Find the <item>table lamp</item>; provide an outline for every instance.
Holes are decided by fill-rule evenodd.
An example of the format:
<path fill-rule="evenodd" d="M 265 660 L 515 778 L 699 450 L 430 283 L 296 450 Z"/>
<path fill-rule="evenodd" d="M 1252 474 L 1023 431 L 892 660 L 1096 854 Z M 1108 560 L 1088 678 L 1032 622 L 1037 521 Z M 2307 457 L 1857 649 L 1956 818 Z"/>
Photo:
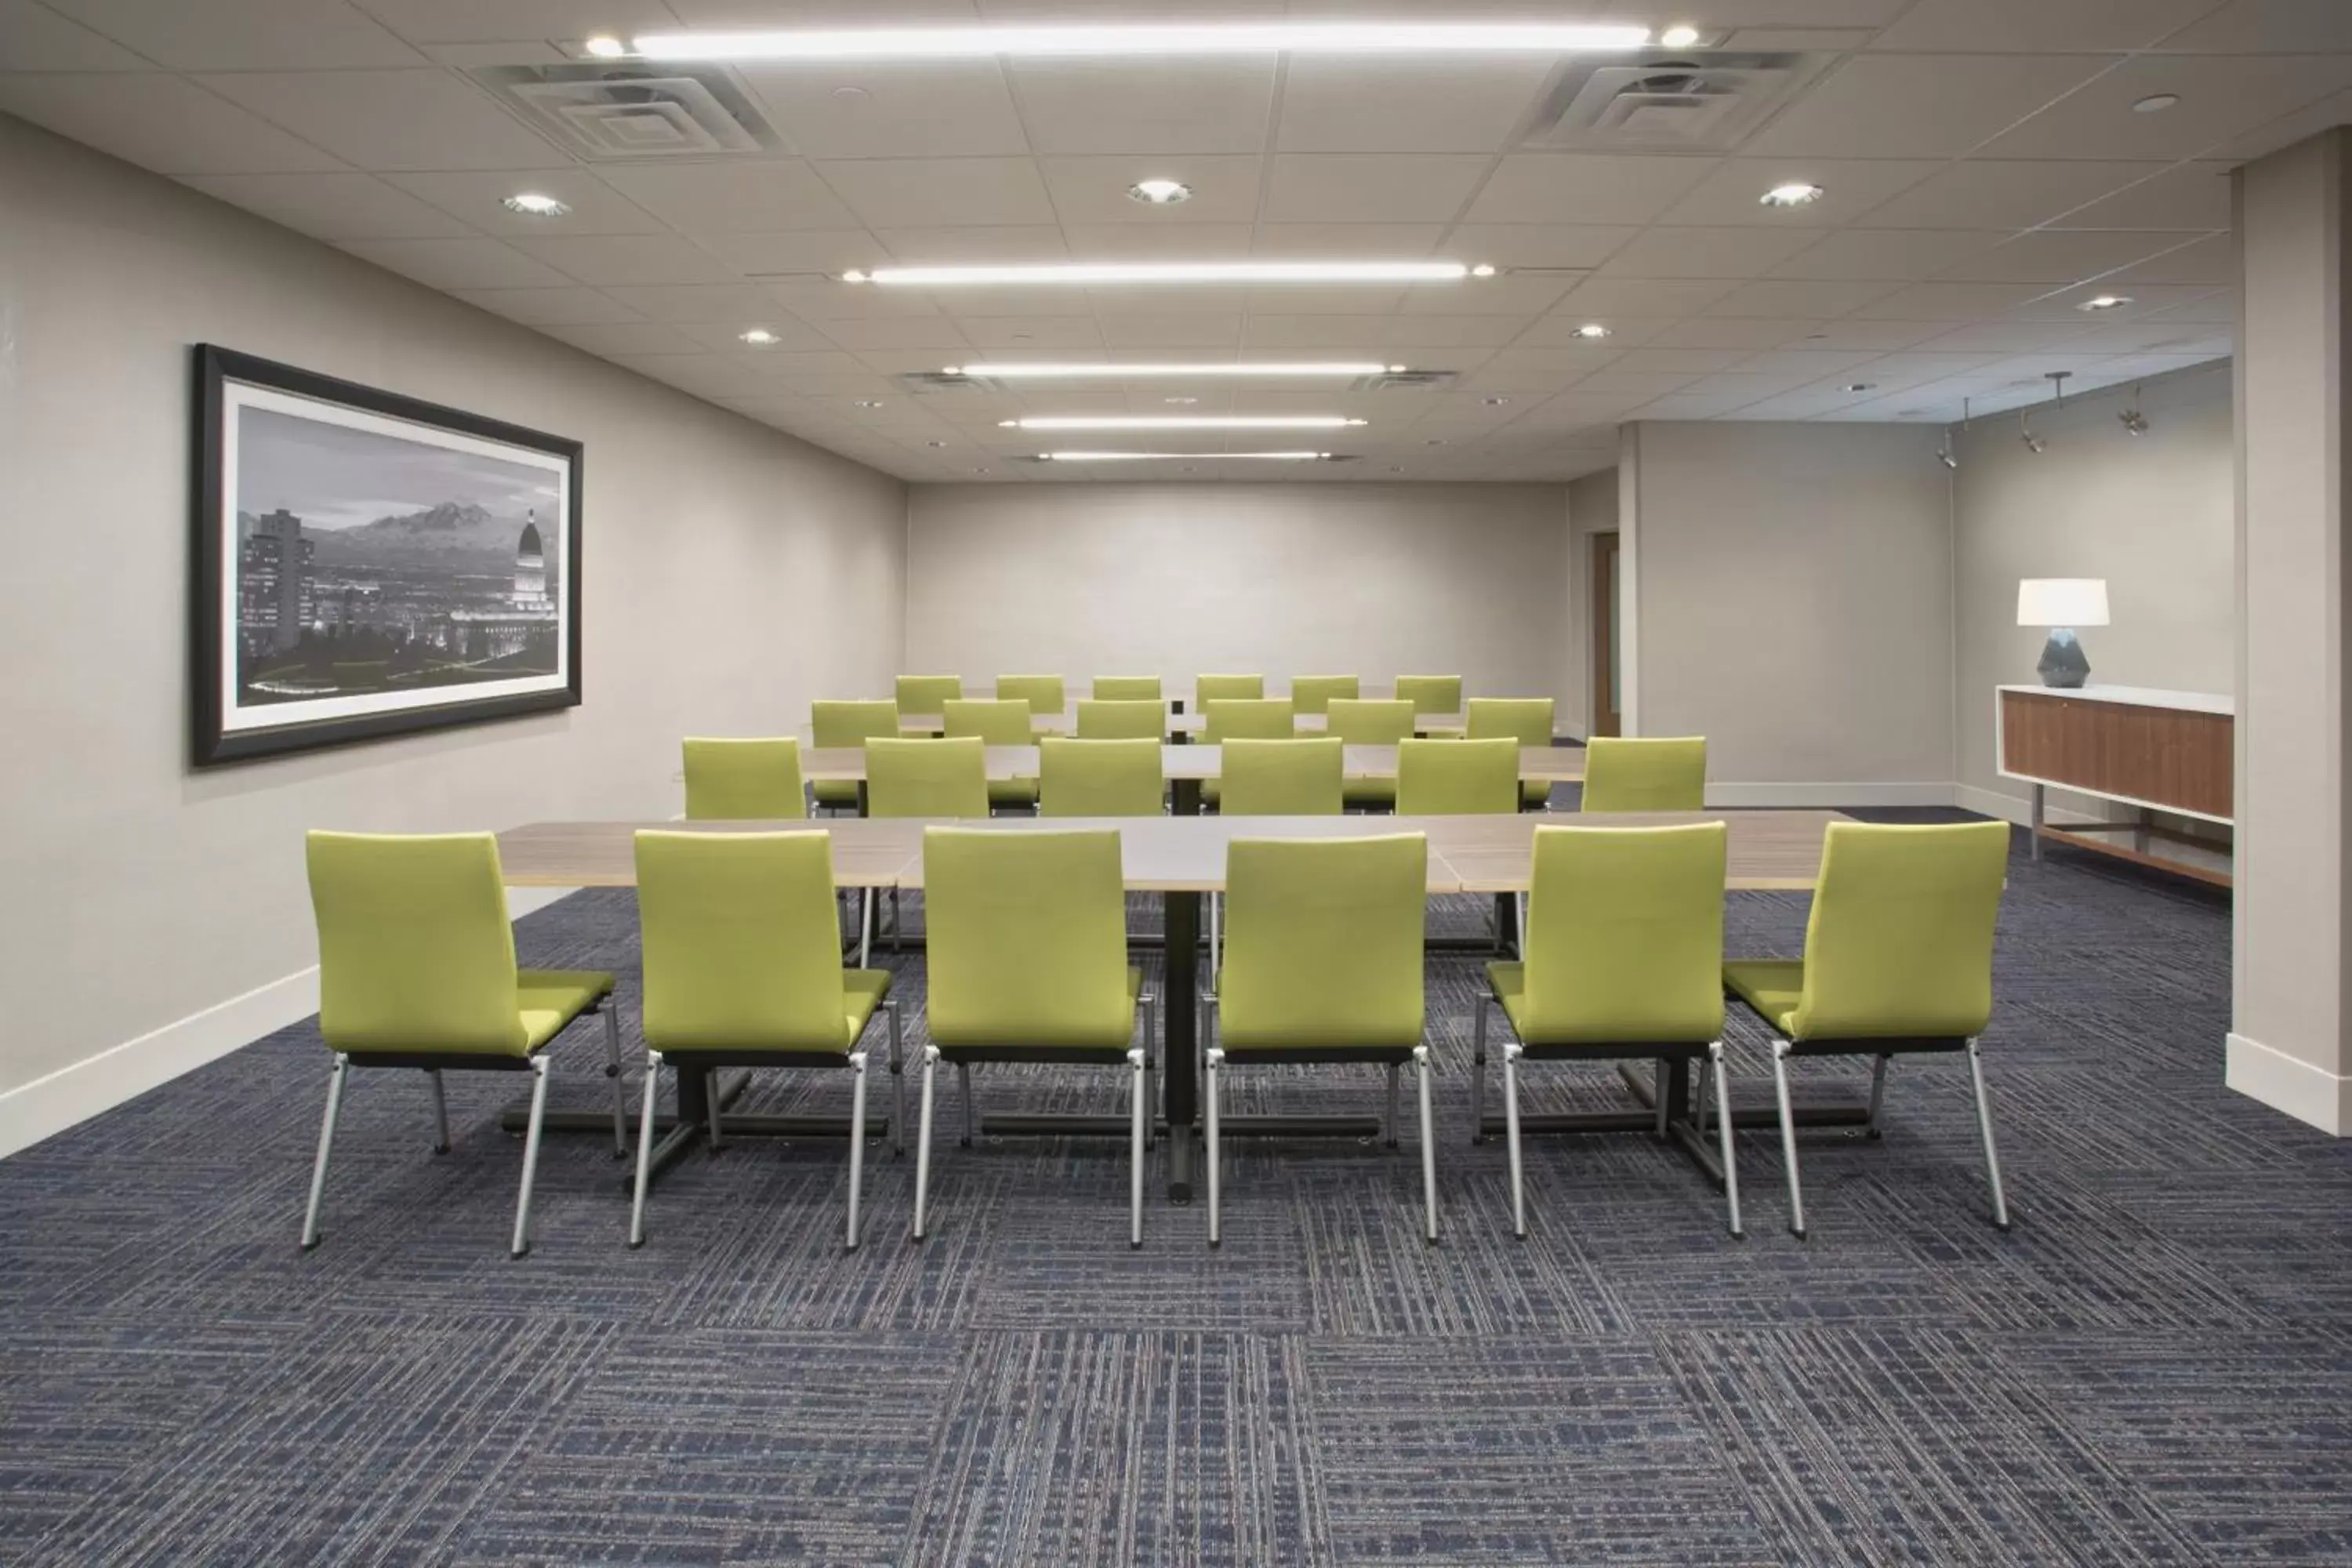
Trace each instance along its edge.
<path fill-rule="evenodd" d="M 2018 625 L 2050 629 L 2037 668 L 2045 687 L 2074 689 L 2085 685 L 2091 668 L 2074 627 L 2108 626 L 2110 616 L 2105 579 L 2022 579 L 2019 587 Z"/>

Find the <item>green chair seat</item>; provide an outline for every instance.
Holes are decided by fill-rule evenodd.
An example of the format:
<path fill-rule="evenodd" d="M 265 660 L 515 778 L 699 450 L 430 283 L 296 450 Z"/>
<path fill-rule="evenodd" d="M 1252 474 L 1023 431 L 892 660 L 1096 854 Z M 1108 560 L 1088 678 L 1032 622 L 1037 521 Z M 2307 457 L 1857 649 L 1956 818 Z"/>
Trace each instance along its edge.
<path fill-rule="evenodd" d="M 519 970 L 517 973 L 517 1005 L 524 1029 L 526 1051 L 535 1051 L 552 1040 L 564 1027 L 614 990 L 615 977 L 604 972 Z"/>
<path fill-rule="evenodd" d="M 852 809 L 856 807 L 858 800 L 857 786 L 854 781 L 816 781 L 812 785 L 814 802 L 821 806 Z"/>
<path fill-rule="evenodd" d="M 891 987 L 893 976 L 889 971 L 865 969 L 844 970 L 843 980 L 846 1029 L 845 1050 L 861 1034 L 876 1009 L 885 1000 Z"/>
<path fill-rule="evenodd" d="M 1015 778 L 1008 780 L 996 780 L 989 782 L 988 794 L 991 805 L 1034 806 L 1038 803 L 1039 795 L 1037 782 L 1032 779 Z"/>
<path fill-rule="evenodd" d="M 1396 785 L 1394 778 L 1349 777 L 1343 784 L 1343 804 L 1348 806 L 1380 807 L 1393 810 L 1396 799 Z"/>
<path fill-rule="evenodd" d="M 1769 1026 L 1785 1036 L 1794 1031 L 1796 1014 L 1801 998 L 1804 966 L 1802 961 L 1734 961 L 1723 964 L 1724 984 Z"/>

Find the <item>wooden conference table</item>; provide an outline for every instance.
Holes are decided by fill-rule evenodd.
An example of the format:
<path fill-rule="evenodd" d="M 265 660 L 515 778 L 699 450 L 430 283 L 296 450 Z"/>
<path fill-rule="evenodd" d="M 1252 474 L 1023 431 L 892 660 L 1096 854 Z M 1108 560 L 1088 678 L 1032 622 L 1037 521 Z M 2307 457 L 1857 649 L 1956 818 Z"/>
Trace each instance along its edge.
<path fill-rule="evenodd" d="M 1235 837 L 1346 837 L 1417 832 L 1429 839 L 1429 892 L 1514 895 L 1529 888 L 1536 828 L 1594 825 L 1576 813 L 1421 817 L 1393 816 L 1075 818 L 1000 817 L 938 821 L 845 817 L 776 822 L 710 822 L 692 825 L 693 832 L 827 830 L 832 834 L 835 883 L 842 888 L 922 888 L 922 832 L 933 825 L 1000 831 L 1114 830 L 1120 834 L 1126 889 L 1161 895 L 1165 914 L 1164 1105 L 1171 1135 L 1170 1197 L 1190 1201 L 1199 1089 L 1192 1043 L 1197 1038 L 1202 894 L 1223 891 L 1227 846 Z M 1611 815 L 1607 826 L 1724 821 L 1729 828 L 1727 889 L 1732 890 L 1806 890 L 1814 886 L 1824 829 L 1840 813 L 1805 810 L 1729 810 L 1702 813 Z M 499 835 L 501 864 L 509 885 L 566 888 L 635 886 L 634 834 L 642 829 L 679 830 L 677 822 L 533 823 Z M 1675 1063 L 1663 1084 L 1651 1084 L 1629 1069 L 1624 1080 L 1647 1109 L 1521 1118 L 1527 1131 L 1640 1131 L 1654 1126 L 1656 1096 L 1665 1096 L 1671 1136 L 1717 1183 L 1721 1168 L 1692 1125 L 1691 1079 L 1686 1064 Z M 1226 1118 L 1225 1130 L 1237 1134 L 1372 1134 L 1370 1119 L 1269 1117 Z M 705 1073 L 680 1072 L 678 1121 L 656 1152 L 661 1164 L 683 1149 L 707 1114 L 711 1087 Z M 996 1116 L 990 1121 L 1010 1131 L 1127 1134 L 1122 1117 Z M 837 1118 L 736 1117 L 730 1130 L 781 1136 L 840 1136 L 847 1130 Z M 550 1130 L 610 1131 L 609 1112 L 550 1113 Z M 1801 1120 L 1811 1125 L 1858 1125 L 1867 1112 L 1842 1107 L 1809 1109 Z M 1772 1113 L 1759 1110 L 1735 1115 L 1737 1124 L 1763 1124 Z"/>
<path fill-rule="evenodd" d="M 1467 716 L 1465 711 L 1419 713 L 1415 719 L 1416 733 L 1426 735 L 1466 733 Z M 1032 714 L 1033 728 L 1038 734 L 1074 735 L 1077 726 L 1076 711 L 1074 707 L 1058 712 Z M 900 732 L 908 737 L 938 734 L 945 729 L 944 715 L 908 712 L 900 714 Z M 1199 734 L 1206 729 L 1206 717 L 1199 712 L 1171 712 L 1166 720 L 1169 736 L 1186 738 Z M 1320 736 L 1328 731 L 1328 714 L 1295 714 L 1294 731 L 1300 736 Z M 1560 738 L 1570 738 L 1566 731 L 1554 731 Z"/>

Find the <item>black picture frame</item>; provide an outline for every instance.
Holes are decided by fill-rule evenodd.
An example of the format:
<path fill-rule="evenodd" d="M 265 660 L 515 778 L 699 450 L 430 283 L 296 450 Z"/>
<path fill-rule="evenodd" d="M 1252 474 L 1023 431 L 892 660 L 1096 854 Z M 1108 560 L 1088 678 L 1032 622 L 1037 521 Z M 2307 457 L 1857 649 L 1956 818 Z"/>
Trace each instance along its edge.
<path fill-rule="evenodd" d="M 205 343 L 194 345 L 190 574 L 191 764 L 203 768 L 567 709 L 583 702 L 582 594 L 583 446 L 581 442 Z M 562 479 L 556 533 L 562 543 L 552 614 L 561 665 L 551 675 L 534 673 L 494 684 L 531 685 L 536 689 L 467 697 L 477 687 L 417 688 L 413 694 L 374 693 L 372 700 L 408 702 L 387 710 L 317 715 L 300 710 L 332 705 L 331 700 L 289 701 L 286 721 L 268 722 L 268 708 L 237 705 L 226 684 L 237 670 L 243 617 L 229 611 L 243 545 L 236 500 L 226 495 L 232 411 L 242 408 L 241 387 L 417 427 L 396 437 L 429 447 L 434 432 L 531 454 Z"/>

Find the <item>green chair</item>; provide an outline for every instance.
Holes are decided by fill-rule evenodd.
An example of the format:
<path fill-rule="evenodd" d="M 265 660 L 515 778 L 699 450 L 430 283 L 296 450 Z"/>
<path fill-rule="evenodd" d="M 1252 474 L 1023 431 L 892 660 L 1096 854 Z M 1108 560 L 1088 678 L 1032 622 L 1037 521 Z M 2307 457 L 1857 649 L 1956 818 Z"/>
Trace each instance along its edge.
<path fill-rule="evenodd" d="M 349 1070 L 355 1068 L 421 1069 L 430 1084 L 436 1154 L 447 1152 L 451 1141 L 441 1074 L 448 1069 L 528 1072 L 533 1079 L 510 1255 L 520 1258 L 530 1248 L 529 1221 L 548 1086 L 547 1047 L 578 1017 L 603 1013 L 617 1158 L 626 1153 L 625 1110 L 616 1015 L 609 1005 L 615 977 L 601 972 L 518 969 L 496 840 L 493 835 L 394 836 L 315 832 L 307 836 L 306 860 L 320 946 L 320 1029 L 334 1058 L 301 1236 L 304 1251 L 318 1246 L 323 1193 Z"/>
<path fill-rule="evenodd" d="M 1157 699 L 1140 700 L 1090 699 L 1076 703 L 1076 737 L 1083 740 L 1147 739 L 1164 744 L 1170 731 L 1165 705 Z"/>
<path fill-rule="evenodd" d="M 829 832 L 781 833 L 637 832 L 635 850 L 644 970 L 643 1026 L 648 1047 L 628 1245 L 642 1246 L 662 1068 L 707 1073 L 708 1141 L 715 1152 L 722 1142 L 717 1071 L 730 1068 L 846 1068 L 852 1073 L 846 1250 L 859 1247 L 867 1055 L 856 1046 L 877 1008 L 888 1016 L 896 1109 L 891 1130 L 902 1151 L 905 1106 L 899 1018 L 887 970 L 842 970 Z"/>
<path fill-rule="evenodd" d="M 1397 699 L 1412 701 L 1418 715 L 1453 715 L 1463 711 L 1463 678 L 1459 676 L 1400 676 L 1396 679 L 1394 695 Z"/>
<path fill-rule="evenodd" d="M 1400 816 L 1517 813 L 1520 810 L 1519 747 L 1515 741 L 1501 739 L 1463 740 L 1408 739 L 1399 743 L 1396 810 Z"/>
<path fill-rule="evenodd" d="M 1265 683 L 1263 675 L 1212 675 L 1196 676 L 1194 694 L 1196 710 L 1205 713 L 1209 703 L 1215 700 L 1263 699 Z"/>
<path fill-rule="evenodd" d="M 1580 810 L 1591 813 L 1699 811 L 1705 809 L 1706 743 L 1704 738 L 1629 738 L 1592 737 L 1587 744 Z"/>
<path fill-rule="evenodd" d="M 1730 1234 L 1739 1237 L 1742 1227 L 1721 1037 L 1725 1006 L 1721 976 L 1727 830 L 1720 821 L 1664 828 L 1538 827 L 1534 834 L 1532 885 L 1521 963 L 1491 963 L 1474 1014 L 1473 1141 L 1483 1141 L 1488 1011 L 1498 1004 L 1515 1037 L 1504 1044 L 1505 1111 L 1515 1236 L 1527 1235 L 1518 1092 L 1521 1062 L 1651 1059 L 1657 1063 L 1657 1132 L 1668 1133 L 1667 1063 L 1705 1063 L 1713 1079 Z M 1706 1096 L 1701 1079 L 1698 1131 L 1705 1134 Z"/>
<path fill-rule="evenodd" d="M 1219 770 L 1223 788 L 1222 812 L 1228 816 L 1339 816 L 1343 811 L 1343 742 L 1328 737 L 1299 737 L 1281 740 L 1238 739 L 1223 742 Z"/>
<path fill-rule="evenodd" d="M 1203 725 L 1199 737 L 1203 744 L 1221 744 L 1231 739 L 1271 740 L 1294 738 L 1297 733 L 1291 699 L 1238 698 L 1222 697 L 1204 700 L 1202 708 Z M 1222 784 L 1217 779 L 1203 782 L 1200 798 L 1205 806 L 1222 809 Z"/>
<path fill-rule="evenodd" d="M 1553 742 L 1556 701 L 1549 698 L 1507 699 L 1473 698 L 1468 700 L 1466 734 L 1469 739 L 1510 739 L 1522 748 L 1549 748 Z M 1524 781 L 1522 787 L 1522 805 L 1528 809 L 1541 809 L 1549 805 L 1552 786 L 1548 781 Z"/>
<path fill-rule="evenodd" d="M 967 1148 L 982 1131 L 972 1098 L 971 1068 L 988 1063 L 1125 1065 L 1130 1076 L 1130 1244 L 1141 1246 L 1145 1153 L 1150 1135 L 1154 1083 L 1150 1051 L 1156 1031 L 1156 1003 L 1127 960 L 1121 843 L 1116 831 L 1003 831 L 932 827 L 924 836 L 923 875 L 930 928 L 927 1005 L 930 1042 L 923 1056 L 913 1237 L 925 1237 L 936 1063 L 945 1058 L 960 1069 Z M 1143 1045 L 1133 1040 L 1138 1005 L 1143 1009 Z"/>
<path fill-rule="evenodd" d="M 1342 676 L 1296 676 L 1291 682 L 1291 697 L 1297 712 L 1300 714 L 1323 714 L 1333 699 L 1356 699 L 1360 694 L 1360 679 L 1356 675 Z"/>
<path fill-rule="evenodd" d="M 902 676 L 896 678 L 895 693 L 897 704 L 902 714 L 942 714 L 946 701 L 962 698 L 961 679 L 954 676 Z"/>
<path fill-rule="evenodd" d="M 1034 716 L 1060 715 L 1067 707 L 1064 679 L 1059 676 L 999 676 L 995 683 L 995 696 L 1001 700 L 1016 700 L 1027 702 Z"/>
<path fill-rule="evenodd" d="M 991 792 L 986 768 L 986 742 L 978 737 L 872 739 L 866 745 L 868 816 L 874 817 L 984 818 L 991 815 Z M 869 958 L 874 927 L 874 891 L 867 888 L 861 896 L 859 962 L 862 968 Z M 897 888 L 890 889 L 892 942 L 896 942 L 902 930 Z"/>
<path fill-rule="evenodd" d="M 683 742 L 686 811 L 688 820 L 789 820 L 807 817 L 807 800 L 803 789 L 797 739 L 785 737 L 773 739 L 730 739 L 688 738 Z"/>
<path fill-rule="evenodd" d="M 1894 1055 L 1965 1051 L 1989 1178 L 1994 1224 L 2005 1231 L 2010 1224 L 1977 1039 L 1991 1016 L 1991 952 L 2011 833 L 2007 823 L 1990 821 L 1939 826 L 1895 826 L 1837 822 L 1828 827 L 1801 961 L 1738 961 L 1724 965 L 1724 984 L 1772 1030 L 1775 1081 L 1793 1234 L 1806 1236 L 1787 1067 L 1790 1056 L 1859 1055 L 1874 1058 L 1868 1131 L 1877 1137 L 1886 1070 Z"/>
<path fill-rule="evenodd" d="M 1146 739 L 1095 740 L 1048 736 L 1041 739 L 1040 798 L 1042 816 L 1156 816 L 1163 811 L 1165 788 L 1160 741 Z"/>
<path fill-rule="evenodd" d="M 1342 697 L 1330 702 L 1327 717 L 1327 734 L 1349 746 L 1395 746 L 1413 736 L 1415 714 L 1411 701 L 1401 700 L 1361 700 Z M 1353 777 L 1345 782 L 1346 805 L 1392 810 L 1396 801 L 1396 781 L 1390 777 Z"/>
<path fill-rule="evenodd" d="M 1163 703 L 1160 677 L 1119 677 L 1105 676 L 1097 678 L 1091 682 L 1090 696 L 1095 700 L 1107 701 L 1128 700 L 1147 700 L 1156 703 Z"/>
<path fill-rule="evenodd" d="M 1425 1240 L 1435 1243 L 1438 1224 L 1429 1052 L 1422 1038 L 1424 1022 L 1423 961 L 1427 847 L 1423 835 L 1322 840 L 1235 840 L 1229 846 L 1225 886 L 1230 915 L 1226 963 L 1210 1003 L 1213 1016 L 1206 1058 L 1206 1150 L 1209 1245 L 1221 1244 L 1221 1106 L 1223 1079 L 1229 1068 L 1244 1064 L 1373 1063 L 1387 1068 L 1386 1143 L 1397 1147 L 1398 1071 L 1409 1060 L 1417 1071 Z"/>
<path fill-rule="evenodd" d="M 1033 710 L 1025 700 L 1015 699 L 992 700 L 949 700 L 942 708 L 946 738 L 977 737 L 987 746 L 1028 747 L 1036 743 Z M 1037 784 L 1034 778 L 1016 778 L 989 781 L 987 792 L 992 805 L 1034 807 L 1037 801 Z"/>
<path fill-rule="evenodd" d="M 900 738 L 899 710 L 895 700 L 819 700 L 812 706 L 813 746 L 821 749 L 859 749 L 868 738 Z M 817 806 L 847 814 L 856 814 L 858 799 L 857 786 L 854 781 L 818 781 L 812 785 Z"/>

